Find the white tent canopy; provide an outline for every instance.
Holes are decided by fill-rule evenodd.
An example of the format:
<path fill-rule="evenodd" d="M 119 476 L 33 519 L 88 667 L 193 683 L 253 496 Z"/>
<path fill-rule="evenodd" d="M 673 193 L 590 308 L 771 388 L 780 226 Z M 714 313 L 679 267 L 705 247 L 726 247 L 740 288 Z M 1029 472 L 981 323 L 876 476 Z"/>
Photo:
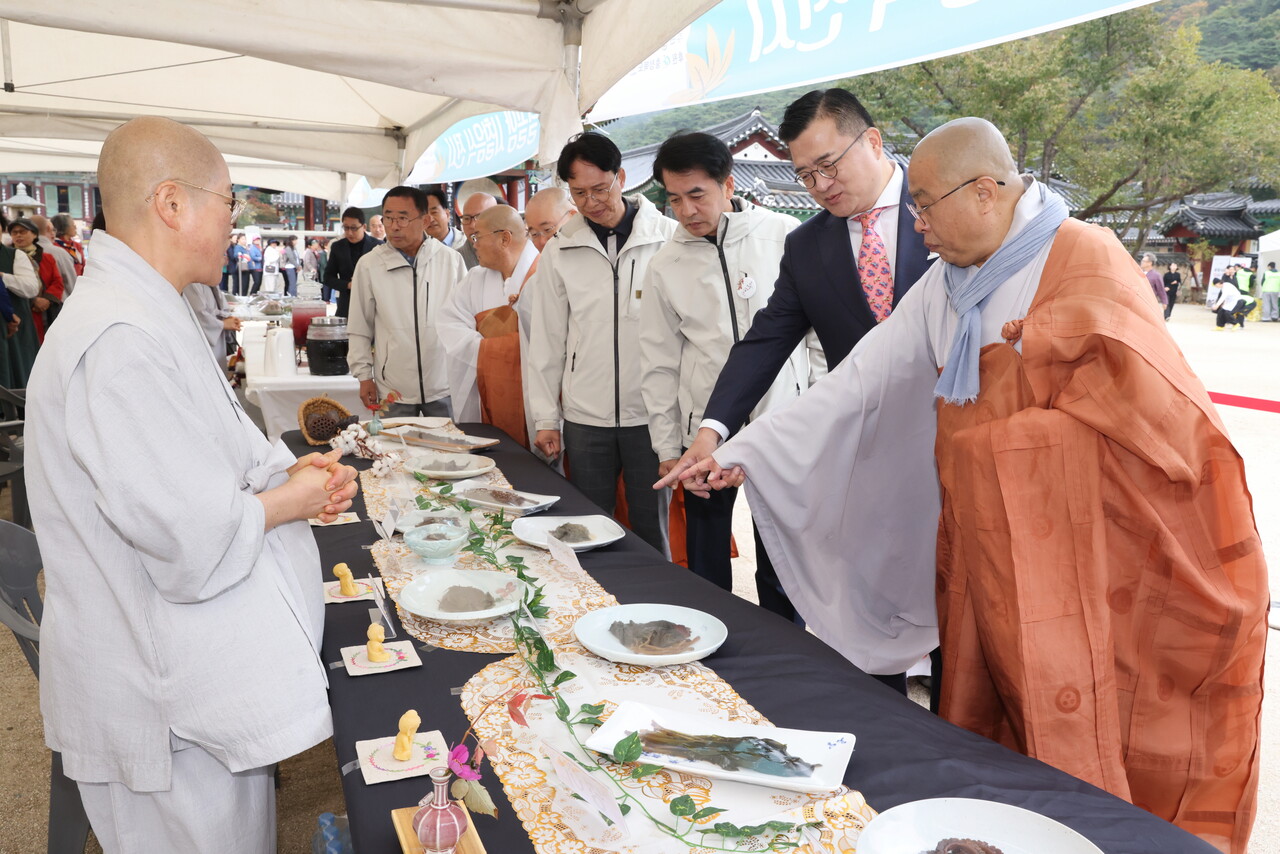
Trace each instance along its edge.
<path fill-rule="evenodd" d="M 277 0 L 126 0 L 40 4 L 0 0 L 0 50 L 3 54 L 5 91 L 0 92 L 0 138 L 99 140 L 126 119 L 143 114 L 169 116 L 203 131 L 225 154 L 308 166 L 365 177 L 375 186 L 399 183 L 432 140 L 460 119 L 501 108 L 534 112 L 541 115 L 540 158 L 553 161 L 565 139 L 580 128 L 579 117 L 604 91 L 716 0 L 310 0 L 305 5 Z"/>
<path fill-rule="evenodd" d="M 321 168 L 233 155 L 226 155 L 232 183 L 253 187 L 263 187 L 341 201 L 348 191 L 340 173 Z M 101 143 L 91 140 L 0 138 L 0 164 L 5 172 L 16 173 L 47 172 L 96 172 Z"/>
<path fill-rule="evenodd" d="M 1268 264 L 1274 262 L 1280 268 L 1280 229 L 1262 236 L 1259 241 L 1259 269 L 1264 270 Z"/>

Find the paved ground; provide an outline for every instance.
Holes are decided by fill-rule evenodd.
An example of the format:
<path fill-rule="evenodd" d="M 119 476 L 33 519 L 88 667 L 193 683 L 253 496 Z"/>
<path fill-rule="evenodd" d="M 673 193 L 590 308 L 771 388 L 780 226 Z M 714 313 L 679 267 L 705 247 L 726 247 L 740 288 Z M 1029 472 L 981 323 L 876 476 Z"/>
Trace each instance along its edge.
<path fill-rule="evenodd" d="M 6 687 L 4 703 L 0 703 L 0 753 L 7 760 L 0 765 L 0 854 L 32 854 L 44 850 L 48 789 L 48 751 L 43 747 L 35 680 L 10 633 L 0 631 L 0 677 Z M 1184 304 L 1176 309 L 1169 328 L 1209 390 L 1280 401 L 1280 324 L 1250 324 L 1245 332 L 1213 332 L 1212 314 Z M 1280 422 L 1280 415 L 1222 406 L 1222 417 L 1246 460 L 1259 531 L 1272 566 L 1280 567 Z M 316 816 L 325 809 L 340 813 L 344 808 L 332 746 L 328 742 L 285 764 L 281 769 L 279 850 L 284 854 L 308 851 Z M 1268 673 L 1263 726 L 1264 747 L 1259 815 L 1250 849 L 1251 854 L 1269 854 L 1280 850 L 1280 766 L 1272 756 L 1280 741 L 1280 679 L 1274 666 Z M 743 556 L 735 562 L 735 591 L 746 598 L 755 599 L 750 579 L 754 556 L 745 502 L 740 502 L 734 526 Z M 0 495 L 0 517 L 10 518 L 7 492 Z M 1280 652 L 1280 632 L 1271 632 L 1270 653 Z"/>

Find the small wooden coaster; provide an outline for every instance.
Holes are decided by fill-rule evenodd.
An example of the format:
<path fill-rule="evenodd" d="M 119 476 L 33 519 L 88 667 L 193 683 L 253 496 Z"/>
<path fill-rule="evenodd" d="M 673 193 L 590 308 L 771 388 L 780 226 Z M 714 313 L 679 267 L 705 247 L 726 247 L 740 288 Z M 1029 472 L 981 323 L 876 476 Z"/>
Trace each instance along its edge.
<path fill-rule="evenodd" d="M 412 820 L 419 807 L 414 806 L 393 810 L 391 814 L 392 820 L 403 854 L 424 854 L 424 849 L 412 827 Z M 474 825 L 474 818 L 463 803 L 457 802 L 467 816 L 468 826 L 455 849 L 455 854 L 488 854 Z"/>

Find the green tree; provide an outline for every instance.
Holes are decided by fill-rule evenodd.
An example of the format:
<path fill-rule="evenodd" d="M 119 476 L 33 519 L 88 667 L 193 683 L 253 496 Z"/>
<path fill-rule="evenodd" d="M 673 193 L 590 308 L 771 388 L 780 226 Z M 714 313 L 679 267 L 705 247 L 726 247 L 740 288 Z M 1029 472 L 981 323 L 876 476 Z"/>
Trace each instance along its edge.
<path fill-rule="evenodd" d="M 1184 195 L 1226 187 L 1250 178 L 1280 184 L 1280 100 L 1264 74 L 1204 61 L 1198 56 L 1199 31 L 1190 24 L 1176 29 L 1148 7 L 992 48 L 841 82 L 867 100 L 873 114 L 891 118 L 901 147 L 909 148 L 924 132 L 951 118 L 972 114 L 990 119 L 1007 135 L 1018 168 L 1067 179 L 1079 188 L 1079 218 L 1107 217 L 1122 235 L 1136 225 L 1144 236 L 1166 206 Z"/>

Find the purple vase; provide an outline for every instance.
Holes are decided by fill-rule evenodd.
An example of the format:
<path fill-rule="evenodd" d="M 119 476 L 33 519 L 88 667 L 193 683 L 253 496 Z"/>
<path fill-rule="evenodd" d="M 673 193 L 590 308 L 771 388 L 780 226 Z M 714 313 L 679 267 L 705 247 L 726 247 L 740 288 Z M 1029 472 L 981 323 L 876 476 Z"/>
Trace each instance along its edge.
<path fill-rule="evenodd" d="M 449 791 L 452 774 L 445 768 L 438 768 L 430 773 L 434 790 L 419 802 L 420 807 L 413 817 L 413 827 L 427 854 L 452 854 L 467 828 L 467 814 L 450 798 Z"/>

